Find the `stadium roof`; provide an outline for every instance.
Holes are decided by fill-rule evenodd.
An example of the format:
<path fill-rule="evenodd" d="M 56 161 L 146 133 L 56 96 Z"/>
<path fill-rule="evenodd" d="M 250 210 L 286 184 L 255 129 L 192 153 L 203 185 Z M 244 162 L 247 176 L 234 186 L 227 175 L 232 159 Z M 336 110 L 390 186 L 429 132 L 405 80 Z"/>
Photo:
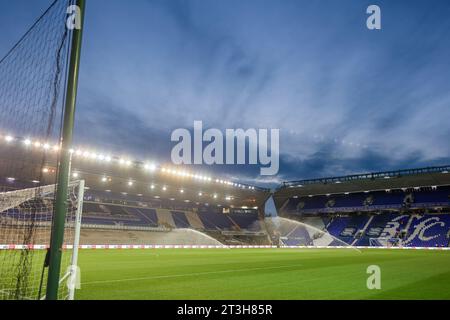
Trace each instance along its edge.
<path fill-rule="evenodd" d="M 111 161 L 102 160 L 92 152 L 79 152 L 79 154 L 74 153 L 71 166 L 72 179 L 86 179 L 86 186 L 93 190 L 108 191 L 119 194 L 140 195 L 157 199 L 165 199 L 213 204 L 224 206 L 237 207 L 262 208 L 270 194 L 269 190 L 240 183 L 232 182 L 204 174 L 196 173 L 177 167 L 151 165 L 138 161 L 121 160 L 121 158 L 111 156 Z M 5 136 L 3 140 L 7 143 L 0 143 L 0 179 L 12 188 L 19 188 L 23 185 L 34 183 L 40 185 L 53 184 L 56 180 L 58 150 L 41 142 L 39 146 L 34 146 L 34 141 L 15 137 Z M 42 154 L 42 147 L 47 149 L 44 163 L 35 154 Z"/>
<path fill-rule="evenodd" d="M 279 196 L 288 197 L 295 195 L 312 195 L 335 194 L 349 192 L 357 192 L 396 189 L 420 187 L 426 187 L 450 185 L 450 166 L 439 166 L 437 167 L 432 167 L 381 172 L 351 175 L 338 177 L 334 177 L 284 182 L 280 188 L 276 192 Z"/>
<path fill-rule="evenodd" d="M 268 189 L 261 188 L 247 184 L 242 183 L 208 175 L 190 171 L 185 168 L 170 166 L 159 165 L 150 161 L 133 160 L 129 157 L 121 157 L 112 155 L 108 152 L 104 153 L 100 153 L 89 149 L 74 148 L 67 151 L 72 154 L 72 158 L 82 161 L 95 162 L 107 165 L 113 163 L 123 168 L 130 167 L 135 167 L 150 172 L 159 171 L 164 174 L 182 177 L 193 180 L 204 181 L 230 186 L 235 188 L 255 190 L 268 191 Z M 27 148 L 30 151 L 37 150 L 41 150 L 48 153 L 56 153 L 60 152 L 58 144 L 48 142 L 37 139 L 33 139 L 10 135 L 0 135 L 0 141 L 8 145 Z"/>

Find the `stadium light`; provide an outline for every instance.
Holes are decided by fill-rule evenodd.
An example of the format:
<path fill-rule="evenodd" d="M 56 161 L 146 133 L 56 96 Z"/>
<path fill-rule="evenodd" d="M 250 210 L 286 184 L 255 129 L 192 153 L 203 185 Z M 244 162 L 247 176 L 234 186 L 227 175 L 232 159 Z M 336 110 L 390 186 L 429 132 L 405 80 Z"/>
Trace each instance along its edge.
<path fill-rule="evenodd" d="M 156 170 L 156 165 L 154 164 L 145 164 L 144 167 L 146 170 L 153 172 Z"/>
<path fill-rule="evenodd" d="M 72 174 L 73 178 L 78 178 L 79 177 L 79 173 L 75 172 Z"/>
<path fill-rule="evenodd" d="M 211 182 L 215 181 L 215 183 L 236 187 L 244 189 L 255 190 L 255 187 L 251 186 L 243 186 L 240 184 L 225 180 L 204 175 L 192 173 L 184 170 L 177 170 L 166 168 L 159 168 L 156 164 L 148 162 L 141 165 L 139 164 L 143 162 L 135 162 L 148 171 L 153 172 L 159 169 L 163 173 L 167 173 L 173 175 L 181 177 L 185 177 L 205 182 Z M 87 160 L 97 160 L 103 162 L 112 162 L 113 160 L 121 165 L 128 166 L 132 166 L 134 161 L 124 158 L 114 157 L 103 154 L 99 154 L 85 150 L 75 148 L 68 151 L 68 152 L 77 156 L 82 157 Z M 30 137 L 23 139 L 19 139 L 25 146 L 33 146 L 37 148 L 42 148 L 45 150 L 51 150 L 58 153 L 61 149 L 60 144 L 42 143 Z M 8 135 L 2 138 L 8 143 L 18 139 L 12 135 Z M 448 173 L 446 170 L 442 173 Z"/>

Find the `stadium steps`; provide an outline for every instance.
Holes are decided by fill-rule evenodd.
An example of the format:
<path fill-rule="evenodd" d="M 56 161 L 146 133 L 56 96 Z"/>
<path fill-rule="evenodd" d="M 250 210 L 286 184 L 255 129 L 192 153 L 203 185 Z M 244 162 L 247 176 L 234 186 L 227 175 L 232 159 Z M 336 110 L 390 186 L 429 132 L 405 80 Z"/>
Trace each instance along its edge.
<path fill-rule="evenodd" d="M 185 215 L 189 223 L 194 229 L 198 229 L 203 230 L 205 229 L 205 227 L 199 217 L 197 213 L 191 212 L 185 212 Z"/>
<path fill-rule="evenodd" d="M 172 217 L 174 221 L 177 228 L 191 228 L 191 226 L 188 219 L 183 211 L 171 211 Z"/>
<path fill-rule="evenodd" d="M 123 207 L 123 210 L 129 214 L 130 215 L 135 216 L 139 216 L 144 223 L 146 222 L 152 226 L 156 226 L 159 224 L 155 221 L 154 221 L 148 216 L 137 208 L 131 208 Z"/>
<path fill-rule="evenodd" d="M 233 218 L 229 215 L 227 215 L 227 217 L 231 222 L 236 229 L 240 231 L 243 229 L 233 220 Z"/>
<path fill-rule="evenodd" d="M 285 208 L 286 208 L 290 200 L 291 199 L 287 199 L 280 208 L 279 211 L 280 213 L 284 213 L 285 212 Z"/>
<path fill-rule="evenodd" d="M 157 209 L 157 217 L 160 224 L 166 226 L 173 228 L 176 228 L 176 225 L 174 221 L 170 210 L 166 209 Z"/>
<path fill-rule="evenodd" d="M 406 230 L 407 232 L 409 231 L 412 224 L 415 218 L 419 216 L 417 215 L 411 215 L 411 217 L 409 218 L 405 228 L 403 229 Z M 400 231 L 402 231 L 401 229 Z"/>
<path fill-rule="evenodd" d="M 361 231 L 363 235 L 367 229 L 370 225 L 372 221 L 374 218 L 374 216 L 370 216 L 370 217 L 367 222 L 364 226 L 362 230 Z"/>

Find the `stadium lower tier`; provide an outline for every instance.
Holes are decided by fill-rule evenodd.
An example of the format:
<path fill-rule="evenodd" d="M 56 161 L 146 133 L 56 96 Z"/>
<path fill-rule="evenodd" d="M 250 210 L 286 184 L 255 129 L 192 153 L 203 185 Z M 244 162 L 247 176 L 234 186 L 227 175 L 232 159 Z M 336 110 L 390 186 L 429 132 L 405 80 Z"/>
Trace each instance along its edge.
<path fill-rule="evenodd" d="M 224 213 L 213 208 L 209 211 L 197 211 L 173 210 L 165 208 L 153 208 L 86 201 L 83 208 L 82 229 L 82 244 L 152 244 L 185 245 L 196 244 L 265 245 L 269 244 L 295 246 L 392 246 L 415 247 L 449 247 L 450 229 L 450 214 L 420 214 L 382 213 L 322 214 L 311 216 L 291 215 L 291 219 L 281 217 L 261 219 L 257 212 L 243 213 L 236 212 Z M 0 230 L 2 235 L 15 234 L 14 243 L 7 237 L 1 237 L 0 244 L 22 244 L 20 235 L 8 221 L 19 221 L 27 217 L 25 206 L 0 213 Z M 36 232 L 39 232 L 39 225 L 50 224 L 52 214 L 43 212 L 34 218 L 40 221 Z"/>
<path fill-rule="evenodd" d="M 415 247 L 450 247 L 450 214 L 413 214 L 383 213 L 381 214 L 356 214 L 329 216 L 303 217 L 297 219 L 298 221 L 281 218 L 279 232 L 280 241 L 286 245 L 341 245 L 364 246 L 392 246 Z"/>

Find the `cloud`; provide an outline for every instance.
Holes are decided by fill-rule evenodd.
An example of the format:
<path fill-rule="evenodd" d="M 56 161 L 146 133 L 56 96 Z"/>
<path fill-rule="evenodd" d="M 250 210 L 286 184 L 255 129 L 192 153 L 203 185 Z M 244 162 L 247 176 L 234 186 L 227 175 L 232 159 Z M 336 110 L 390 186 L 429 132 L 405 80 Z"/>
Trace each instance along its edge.
<path fill-rule="evenodd" d="M 382 3 L 384 27 L 380 33 L 372 33 L 365 28 L 365 7 L 357 1 L 343 4 L 328 3 L 327 8 L 314 4 L 296 1 L 268 2 L 263 5 L 254 1 L 230 1 L 212 4 L 204 1 L 138 1 L 132 6 L 124 7 L 120 1 L 93 2 L 87 25 L 88 29 L 82 69 L 80 117 L 88 123 L 79 135 L 94 136 L 110 145 L 119 144 L 125 149 L 133 150 L 135 143 L 148 154 L 155 152 L 158 158 L 169 160 L 170 153 L 169 132 L 178 127 L 191 128 L 194 120 L 202 120 L 206 126 L 221 128 L 280 128 L 282 160 L 280 175 L 274 180 L 352 173 L 448 162 L 450 155 L 448 119 L 450 115 L 448 83 L 450 46 L 446 33 L 449 23 L 443 7 L 404 6 L 387 2 Z M 224 167 L 211 169 L 234 175 L 237 171 L 247 179 L 259 179 L 257 169 Z"/>

